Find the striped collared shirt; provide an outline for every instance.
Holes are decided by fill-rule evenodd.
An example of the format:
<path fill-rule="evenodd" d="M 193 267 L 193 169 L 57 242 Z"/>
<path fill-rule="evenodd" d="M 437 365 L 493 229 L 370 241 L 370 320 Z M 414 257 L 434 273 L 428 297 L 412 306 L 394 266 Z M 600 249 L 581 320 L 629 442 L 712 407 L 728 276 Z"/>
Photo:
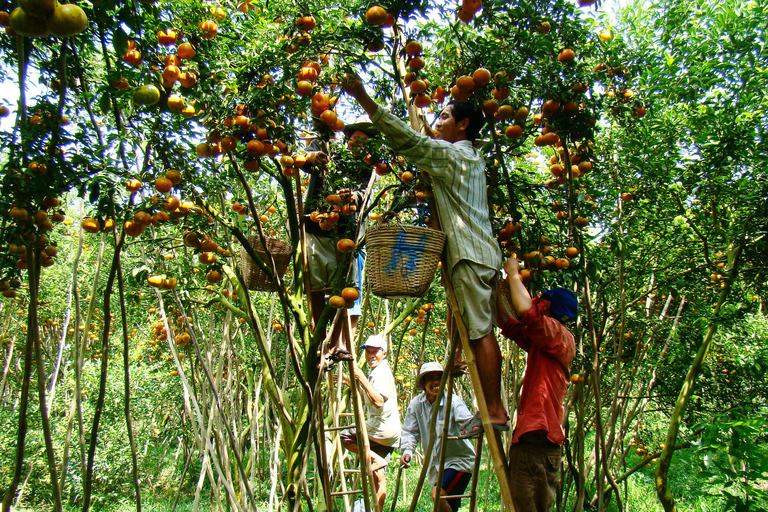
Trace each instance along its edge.
<path fill-rule="evenodd" d="M 465 259 L 498 270 L 501 265 L 501 252 L 493 236 L 489 216 L 484 159 L 474 148 L 470 141 L 464 140 L 454 143 L 432 139 L 411 129 L 408 125 L 388 111 L 379 107 L 371 119 L 394 152 L 403 156 L 432 178 L 434 191 L 441 228 L 447 237 L 447 263 L 450 269 L 460 261 Z"/>

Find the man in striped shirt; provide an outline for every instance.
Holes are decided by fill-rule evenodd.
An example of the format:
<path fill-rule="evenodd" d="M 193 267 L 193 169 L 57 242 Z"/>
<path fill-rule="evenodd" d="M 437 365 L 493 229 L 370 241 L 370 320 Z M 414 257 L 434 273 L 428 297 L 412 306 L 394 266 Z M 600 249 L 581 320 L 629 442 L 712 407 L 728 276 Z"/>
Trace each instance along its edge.
<path fill-rule="evenodd" d="M 501 354 L 494 334 L 496 279 L 501 263 L 501 252 L 492 234 L 487 196 L 484 158 L 475 150 L 473 143 L 484 123 L 482 111 L 468 102 L 454 102 L 445 107 L 436 123 L 436 139 L 431 138 L 416 131 L 391 113 L 380 107 L 371 99 L 359 77 L 349 76 L 345 85 L 346 91 L 357 100 L 392 150 L 429 175 L 432 179 L 438 217 L 447 238 L 446 257 L 447 271 L 454 289 L 459 309 L 473 345 L 486 403 L 494 428 L 508 431 L 508 417 L 500 396 L 501 366 Z M 472 435 L 481 432 L 482 426 L 477 415 L 466 428 L 466 433 Z"/>

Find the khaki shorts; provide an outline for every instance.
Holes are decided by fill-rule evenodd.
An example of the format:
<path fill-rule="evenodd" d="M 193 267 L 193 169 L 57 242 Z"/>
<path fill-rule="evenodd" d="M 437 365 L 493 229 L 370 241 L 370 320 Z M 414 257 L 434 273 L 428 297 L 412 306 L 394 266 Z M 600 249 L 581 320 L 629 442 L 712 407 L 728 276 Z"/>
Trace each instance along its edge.
<path fill-rule="evenodd" d="M 308 258 L 310 273 L 310 285 L 312 291 L 330 291 L 333 287 L 333 278 L 339 263 L 338 255 L 336 249 L 336 241 L 334 237 L 323 237 L 307 233 L 306 235 Z M 352 281 L 351 285 L 361 290 L 360 297 L 363 297 L 360 285 L 360 280 L 365 258 L 364 253 L 360 252 L 356 256 L 356 260 L 353 264 Z M 350 315 L 361 316 L 360 304 L 362 298 L 358 298 L 355 302 L 355 306 L 349 311 Z"/>
<path fill-rule="evenodd" d="M 491 332 L 495 326 L 496 316 L 496 282 L 498 270 L 466 260 L 461 260 L 450 270 L 450 277 L 461 316 L 466 326 L 470 340 L 477 340 Z"/>

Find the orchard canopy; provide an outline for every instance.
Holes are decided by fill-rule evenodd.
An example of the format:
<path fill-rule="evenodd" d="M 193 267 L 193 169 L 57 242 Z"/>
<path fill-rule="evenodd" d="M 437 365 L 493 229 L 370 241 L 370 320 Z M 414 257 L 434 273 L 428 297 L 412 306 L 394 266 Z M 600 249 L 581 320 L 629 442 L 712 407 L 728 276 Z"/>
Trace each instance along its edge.
<path fill-rule="evenodd" d="M 345 322 L 345 306 L 356 294 L 346 272 L 358 251 L 372 251 L 366 237 L 354 240 L 337 236 L 346 216 L 357 215 L 361 224 L 427 225 L 434 216 L 430 179 L 377 140 L 363 159 L 374 177 L 361 207 L 336 192 L 351 185 L 343 172 L 327 172 L 321 204 L 307 211 L 307 147 L 314 139 L 336 149 L 329 171 L 346 159 L 342 128 L 365 115 L 343 90 L 345 75 L 356 72 L 378 104 L 423 131 L 452 98 L 481 105 L 487 120 L 475 146 L 485 158 L 491 221 L 502 252 L 522 259 L 521 276 L 533 294 L 557 285 L 576 291 L 581 311 L 573 330 L 577 347 L 565 408 L 566 439 L 555 508 L 559 511 L 768 510 L 768 322 L 765 317 L 768 289 L 767 2 L 726 0 L 578 0 L 399 0 L 330 2 L 323 0 L 97 0 L 60 4 L 54 0 L 0 0 L 0 188 L 0 494 L 3 510 L 349 510 L 361 495 L 335 493 L 362 488 L 356 458 L 341 450 L 337 434 L 355 407 L 351 390 L 318 367 L 333 325 Z M 354 346 L 374 333 L 386 336 L 402 412 L 416 394 L 415 376 L 422 362 L 448 360 L 447 296 L 439 268 L 421 297 L 383 298 L 373 293 L 366 268 Z M 315 323 L 308 291 L 305 231 L 313 223 L 335 238 L 340 258 L 329 303 Z M 431 510 L 430 490 L 420 484 L 421 459 L 400 471 L 396 453 L 389 468 L 386 510 Z M 524 351 L 501 336 L 504 405 L 514 417 L 526 361 Z M 472 508 L 507 510 L 488 449 L 483 451 Z M 452 387 L 472 407 L 475 390 L 466 377 Z M 252 273 L 263 285 L 249 286 Z"/>

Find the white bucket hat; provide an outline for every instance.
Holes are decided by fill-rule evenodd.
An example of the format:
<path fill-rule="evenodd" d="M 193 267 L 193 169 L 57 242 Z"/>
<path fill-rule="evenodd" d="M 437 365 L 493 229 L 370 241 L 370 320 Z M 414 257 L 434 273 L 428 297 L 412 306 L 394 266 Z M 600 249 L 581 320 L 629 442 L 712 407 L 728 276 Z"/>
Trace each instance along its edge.
<path fill-rule="evenodd" d="M 422 365 L 416 378 L 416 388 L 420 390 L 424 388 L 423 382 L 423 378 L 427 373 L 431 373 L 436 372 L 443 373 L 443 368 L 441 364 L 437 362 L 427 362 Z"/>

